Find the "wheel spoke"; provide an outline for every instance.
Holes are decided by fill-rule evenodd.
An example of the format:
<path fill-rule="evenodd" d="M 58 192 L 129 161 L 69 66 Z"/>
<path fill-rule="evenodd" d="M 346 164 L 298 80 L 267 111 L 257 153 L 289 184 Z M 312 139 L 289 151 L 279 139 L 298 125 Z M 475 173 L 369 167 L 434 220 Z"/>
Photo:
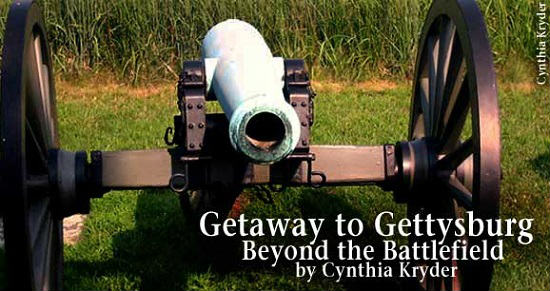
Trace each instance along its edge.
<path fill-rule="evenodd" d="M 442 24 L 443 27 L 439 37 L 439 49 L 437 66 L 436 87 L 434 107 L 434 113 L 433 117 L 434 121 L 431 134 L 436 136 L 442 114 L 442 110 L 444 91 L 447 80 L 451 58 L 454 46 L 453 46 L 456 33 L 456 27 L 449 19 L 445 19 Z"/>
<path fill-rule="evenodd" d="M 426 135 L 431 131 L 430 122 L 430 110 L 428 97 L 429 91 L 429 82 L 428 78 L 422 78 L 420 82 L 419 91 L 419 96 L 422 110 L 424 135 Z"/>
<path fill-rule="evenodd" d="M 426 290 L 440 291 L 441 289 L 442 282 L 440 277 L 435 277 L 431 276 L 428 272 L 428 274 L 426 274 Z"/>
<path fill-rule="evenodd" d="M 449 291 L 458 290 L 461 288 L 456 288 L 459 286 L 454 286 L 455 278 L 457 277 L 453 277 L 449 276 L 449 277 L 444 278 L 444 290 Z M 451 260 L 444 262 L 444 265 L 448 267 L 449 269 L 454 267 L 458 268 L 457 265 L 457 261 L 455 260 Z"/>
<path fill-rule="evenodd" d="M 42 228 L 44 228 L 40 233 L 40 239 L 38 239 L 37 243 L 32 250 L 33 254 L 33 259 L 35 267 L 34 271 L 35 273 L 35 277 L 37 280 L 37 284 L 40 289 L 48 288 L 49 282 L 48 274 L 51 268 L 51 264 L 53 229 L 53 220 L 48 219 L 47 224 Z"/>
<path fill-rule="evenodd" d="M 435 106 L 436 90 L 436 83 L 437 71 L 439 48 L 439 40 L 434 37 L 436 36 L 430 36 L 427 41 L 428 49 L 428 56 L 427 54 L 428 62 L 428 78 L 429 88 L 428 92 L 429 108 L 429 127 L 430 129 L 427 133 L 429 136 L 433 128 Z"/>
<path fill-rule="evenodd" d="M 38 77 L 42 107 L 44 119 L 43 125 L 45 126 L 45 133 L 49 136 L 54 136 L 53 128 L 49 125 L 51 125 L 50 121 L 52 120 L 50 98 L 49 71 L 48 66 L 44 64 L 41 37 L 37 35 L 34 39 L 33 45 L 34 57 L 35 64 Z M 49 147 L 53 146 L 52 145 L 52 140 L 47 141 Z"/>
<path fill-rule="evenodd" d="M 44 84 L 45 75 L 42 60 L 40 37 L 34 37 L 31 43 L 28 57 L 29 61 L 27 63 L 27 98 L 27 120 L 31 122 L 32 128 L 36 129 L 40 128 L 40 132 L 35 130 L 35 138 L 44 144 L 44 148 L 52 147 L 50 138 L 51 134 L 49 109 L 46 107 L 49 102 L 49 92 L 46 94 L 46 89 L 47 85 Z"/>
<path fill-rule="evenodd" d="M 448 171 L 457 169 L 459 165 L 463 163 L 473 152 L 473 142 L 471 138 L 470 138 L 459 146 L 458 148 L 451 153 L 448 154 L 441 159 L 436 162 L 436 168 L 439 170 Z"/>
<path fill-rule="evenodd" d="M 462 48 L 456 36 L 453 42 L 453 47 L 450 56 L 447 74 L 443 94 L 441 99 L 442 101 L 439 119 L 439 121 L 437 125 L 436 136 L 440 137 L 441 136 L 444 124 L 449 120 L 450 108 L 452 108 L 456 102 L 463 84 L 466 71 L 466 63 L 463 54 Z"/>
<path fill-rule="evenodd" d="M 46 65 L 44 65 L 42 54 L 41 38 L 38 36 L 36 36 L 33 43 L 34 57 L 38 77 L 38 83 L 39 81 L 41 95 L 44 101 L 49 100 L 49 82 L 48 69 Z M 44 112 L 47 116 L 49 112 L 46 107 L 48 102 L 44 102 L 45 108 Z"/>
<path fill-rule="evenodd" d="M 29 210 L 31 223 L 30 224 L 31 243 L 33 248 L 38 244 L 43 231 L 47 225 L 47 223 L 51 218 L 49 198 L 44 199 L 39 199 L 34 201 L 31 205 Z"/>
<path fill-rule="evenodd" d="M 51 276 L 51 271 L 53 267 L 52 263 L 52 259 L 53 253 L 52 255 L 54 240 L 54 223 L 56 223 L 53 219 L 49 225 L 49 229 L 47 241 L 46 254 L 45 259 L 43 263 L 42 276 L 43 279 L 42 286 L 43 289 L 49 289 L 51 284 L 50 280 Z"/>
<path fill-rule="evenodd" d="M 444 186 L 449 190 L 451 197 L 455 199 L 459 205 L 463 207 L 468 210 L 473 210 L 472 193 L 459 181 L 454 176 L 450 176 L 445 182 L 444 180 Z"/>
<path fill-rule="evenodd" d="M 433 278 L 434 282 L 434 289 L 432 290 L 437 291 L 441 291 L 443 283 L 443 279 L 440 277 L 435 277 Z"/>
<path fill-rule="evenodd" d="M 448 290 L 459 290 L 463 289 L 461 287 L 461 271 L 460 266 L 458 261 L 453 260 L 453 267 L 456 267 L 458 271 L 457 275 L 453 278 L 452 279 L 451 288 Z"/>
<path fill-rule="evenodd" d="M 54 222 L 50 208 L 51 204 L 49 198 L 39 198 L 33 197 L 37 199 L 31 200 L 31 205 L 29 209 L 31 247 L 33 258 L 33 263 L 35 267 L 34 272 L 37 285 L 41 290 L 49 286 L 49 273 L 51 268 L 51 264 L 53 231 L 53 224 Z"/>
<path fill-rule="evenodd" d="M 46 154 L 44 151 L 44 145 L 39 142 L 38 137 L 32 127 L 31 123 L 27 120 L 26 121 L 26 132 L 29 136 L 32 144 L 35 151 L 34 151 L 38 156 L 41 161 L 43 166 L 47 169 L 47 161 Z"/>
<path fill-rule="evenodd" d="M 421 138 L 425 136 L 425 127 L 424 114 L 422 113 L 420 113 L 416 115 L 413 127 L 414 128 L 412 136 L 412 140 Z"/>
<path fill-rule="evenodd" d="M 448 116 L 447 120 L 444 126 L 443 132 L 440 138 L 441 143 L 441 147 L 438 152 L 448 152 L 456 146 L 458 142 L 465 123 L 470 103 L 469 88 L 466 82 L 462 82 L 461 89 L 457 95 L 456 100 L 452 106 L 448 106 L 446 116 Z"/>

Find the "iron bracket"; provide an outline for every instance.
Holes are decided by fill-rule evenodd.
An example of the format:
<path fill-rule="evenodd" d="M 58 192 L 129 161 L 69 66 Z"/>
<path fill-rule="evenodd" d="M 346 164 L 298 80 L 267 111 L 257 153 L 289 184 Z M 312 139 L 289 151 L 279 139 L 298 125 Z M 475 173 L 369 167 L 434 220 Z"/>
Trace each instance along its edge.
<path fill-rule="evenodd" d="M 287 102 L 295 109 L 301 124 L 301 132 L 299 141 L 295 151 L 303 151 L 308 152 L 310 143 L 310 131 L 314 121 L 314 103 L 313 101 L 315 94 L 311 88 L 309 76 L 303 60 L 299 59 L 284 59 L 285 74 L 284 78 L 285 84 L 283 91 Z"/>

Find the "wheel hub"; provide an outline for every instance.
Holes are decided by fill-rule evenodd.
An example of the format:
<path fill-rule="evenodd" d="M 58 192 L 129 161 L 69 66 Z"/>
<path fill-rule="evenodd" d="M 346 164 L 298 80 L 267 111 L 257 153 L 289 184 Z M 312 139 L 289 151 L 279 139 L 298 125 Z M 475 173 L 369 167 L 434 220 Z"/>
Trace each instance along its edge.
<path fill-rule="evenodd" d="M 418 199 L 422 189 L 430 184 L 434 177 L 434 169 L 437 159 L 434 142 L 427 138 L 424 138 L 411 141 L 403 141 L 396 144 L 396 161 L 398 169 L 398 183 L 397 190 L 394 192 L 396 201 L 402 203 L 408 202 L 412 199 Z"/>

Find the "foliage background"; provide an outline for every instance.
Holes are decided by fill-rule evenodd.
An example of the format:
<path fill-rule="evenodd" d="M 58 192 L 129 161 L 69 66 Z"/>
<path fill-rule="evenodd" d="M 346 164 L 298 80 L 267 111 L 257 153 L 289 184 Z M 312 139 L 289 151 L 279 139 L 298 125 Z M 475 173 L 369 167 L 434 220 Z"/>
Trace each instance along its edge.
<path fill-rule="evenodd" d="M 130 76 L 135 80 L 157 76 L 168 76 L 178 73 L 182 60 L 198 58 L 201 39 L 207 30 L 216 23 L 229 18 L 238 18 L 249 22 L 261 32 L 276 55 L 305 58 L 315 75 L 322 73 L 337 79 L 356 79 L 376 75 L 409 75 L 416 56 L 415 50 L 417 39 L 431 0 L 207 0 L 168 0 L 160 1 L 138 0 L 72 0 L 68 1 L 40 0 L 44 11 L 48 31 L 58 69 L 64 72 L 80 72 L 84 70 L 109 69 L 122 76 Z M 486 20 L 497 63 L 502 65 L 508 58 L 535 59 L 535 14 L 539 3 L 534 0 L 478 0 Z M 0 40 L 1 35 L 10 1 L 1 1 L 0 6 Z"/>

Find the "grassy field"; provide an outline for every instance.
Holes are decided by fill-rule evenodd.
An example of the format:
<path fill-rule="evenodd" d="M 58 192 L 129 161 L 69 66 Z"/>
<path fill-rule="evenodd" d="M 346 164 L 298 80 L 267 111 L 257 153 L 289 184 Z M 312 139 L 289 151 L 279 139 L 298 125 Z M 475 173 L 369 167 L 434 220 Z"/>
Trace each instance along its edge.
<path fill-rule="evenodd" d="M 78 0 L 74 1 L 38 0 L 42 5 L 57 67 L 60 71 L 72 73 L 107 68 L 126 78 L 130 77 L 135 81 L 158 76 L 171 76 L 178 73 L 182 60 L 199 58 L 199 47 L 205 32 L 216 23 L 229 18 L 237 18 L 250 22 L 263 34 L 275 55 L 304 58 L 314 68 L 323 68 L 323 72 L 314 70 L 312 75 L 325 74 L 342 79 L 360 79 L 373 74 L 377 75 L 410 74 L 414 59 L 417 40 L 431 0 L 292 0 L 288 1 L 276 0 L 257 1 L 253 0 L 193 0 L 189 1 L 173 0 L 161 1 L 139 0 Z M 505 63 L 507 59 L 519 58 L 533 60 L 536 53 L 535 15 L 539 0 L 480 0 L 479 3 L 486 20 L 497 63 Z M 10 1 L 0 1 L 0 43 L 2 37 L 4 21 Z"/>
<path fill-rule="evenodd" d="M 294 277 L 292 264 L 284 263 L 273 269 L 266 264 L 240 262 L 239 242 L 230 240 L 205 243 L 199 236 L 195 228 L 186 223 L 175 194 L 168 191 L 139 191 L 113 192 L 94 202 L 81 239 L 75 246 L 65 246 L 65 277 L 67 290 L 332 290 L 355 289 L 364 290 L 365 286 L 394 286 L 399 283 L 392 280 L 370 281 L 348 281 L 338 284 L 330 280 L 316 280 L 310 285 Z M 550 180 L 550 99 L 546 92 L 527 83 L 515 84 L 502 84 L 500 97 L 503 133 L 503 158 L 502 217 L 534 217 L 534 242 L 528 246 L 520 246 L 513 240 L 505 240 L 506 259 L 496 265 L 492 290 L 548 290 L 550 286 L 548 263 L 550 259 L 549 204 Z M 93 76 L 94 81 L 58 81 L 58 105 L 61 140 L 64 148 L 72 150 L 157 148 L 163 146 L 163 129 L 170 125 L 172 116 L 176 112 L 174 83 L 164 83 L 141 87 L 122 85 L 101 76 Z M 316 118 L 313 139 L 316 144 L 371 144 L 392 143 L 406 138 L 410 85 L 401 82 L 375 81 L 348 86 L 337 83 L 317 85 Z M 390 194 L 373 187 L 348 187 L 350 188 L 292 189 L 275 196 L 275 205 L 266 205 L 247 191 L 239 198 L 246 203 L 245 214 L 256 217 L 325 217 L 332 220 L 338 213 L 363 219 L 368 227 L 372 227 L 375 216 L 382 210 L 392 210 L 400 217 L 405 216 L 405 207 L 394 203 Z M 359 241 L 377 244 L 380 239 L 370 228 Z M 321 236 L 335 242 L 334 229 L 329 227 Z M 286 244 L 298 241 L 286 238 Z M 211 248 L 217 242 L 217 252 Z M 264 243 L 273 242 L 263 238 Z"/>

